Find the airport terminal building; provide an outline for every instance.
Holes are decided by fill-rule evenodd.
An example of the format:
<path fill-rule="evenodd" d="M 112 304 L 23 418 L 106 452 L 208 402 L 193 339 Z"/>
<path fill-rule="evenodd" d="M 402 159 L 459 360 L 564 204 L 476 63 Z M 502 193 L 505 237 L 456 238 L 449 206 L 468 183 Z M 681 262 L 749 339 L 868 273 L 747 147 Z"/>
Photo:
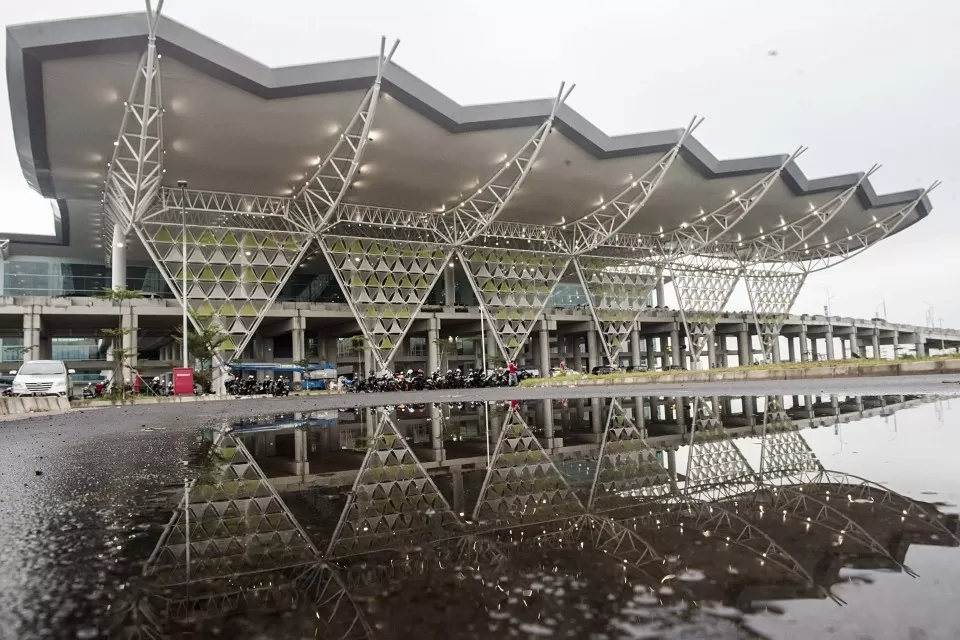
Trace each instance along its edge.
<path fill-rule="evenodd" d="M 55 205 L 55 236 L 7 235 L 1 242 L 0 361 L 59 356 L 93 373 L 107 353 L 98 332 L 119 322 L 117 309 L 93 297 L 105 287 L 136 288 L 147 296 L 119 314 L 128 347 L 138 352 L 140 370 L 166 369 L 180 358 L 170 336 L 186 304 L 194 326 L 214 325 L 229 336 L 219 352 L 223 362 L 321 361 L 370 368 L 471 367 L 514 359 L 543 371 L 565 360 L 568 366 L 720 366 L 766 359 L 802 360 L 896 353 L 899 346 L 949 348 L 960 344 L 959 332 L 821 315 L 791 315 L 791 307 L 808 274 L 838 265 L 923 220 L 930 212 L 929 189 L 877 195 L 869 180 L 874 170 L 810 180 L 795 163 L 803 149 L 775 156 L 720 161 L 695 139 L 698 118 L 675 130 L 610 137 L 564 103 L 573 86 L 561 86 L 552 99 L 462 106 L 391 61 L 396 47 L 383 42 L 377 57 L 271 69 L 161 15 L 138 13 L 12 26 L 7 29 L 7 73 L 14 135 L 25 180 Z M 730 294 L 741 281 L 750 295 L 750 309 L 727 310 Z M 345 338 L 363 334 L 367 347 L 357 354 Z M 666 309 L 665 290 L 672 290 L 676 308 Z"/>

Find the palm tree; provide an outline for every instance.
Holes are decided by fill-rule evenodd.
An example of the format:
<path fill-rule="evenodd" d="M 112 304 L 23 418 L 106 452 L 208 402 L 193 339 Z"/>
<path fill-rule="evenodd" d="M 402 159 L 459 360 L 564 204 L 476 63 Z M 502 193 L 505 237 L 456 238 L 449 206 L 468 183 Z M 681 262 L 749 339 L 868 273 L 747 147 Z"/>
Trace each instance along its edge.
<path fill-rule="evenodd" d="M 356 335 L 348 338 L 350 350 L 358 356 L 358 370 L 362 376 L 362 357 L 365 350 L 366 350 L 367 344 L 366 338 L 362 335 Z"/>
<path fill-rule="evenodd" d="M 118 323 L 116 329 L 103 329 L 101 333 L 115 343 L 119 341 L 120 347 L 112 345 L 109 352 L 115 364 L 113 380 L 115 388 L 119 381 L 120 398 L 125 398 L 126 384 L 124 377 L 124 369 L 128 368 L 133 369 L 126 363 L 129 357 L 136 355 L 136 351 L 123 348 L 122 343 L 123 336 L 134 333 L 136 328 L 123 328 L 123 310 L 124 302 L 137 299 L 141 299 L 143 295 L 141 291 L 128 289 L 121 287 L 103 288 L 98 298 L 109 301 L 118 307 Z"/>

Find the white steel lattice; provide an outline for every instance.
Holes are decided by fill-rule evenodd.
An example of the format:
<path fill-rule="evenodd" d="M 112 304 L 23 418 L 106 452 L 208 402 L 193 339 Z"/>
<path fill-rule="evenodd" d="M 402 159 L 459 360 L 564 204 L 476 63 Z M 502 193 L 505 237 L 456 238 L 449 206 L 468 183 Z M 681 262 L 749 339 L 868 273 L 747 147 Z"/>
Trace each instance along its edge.
<path fill-rule="evenodd" d="M 587 507 L 592 513 L 620 507 L 625 499 L 636 502 L 635 498 L 656 498 L 671 492 L 671 477 L 634 423 L 625 413 L 617 398 L 612 398 L 606 427 L 600 449 L 596 471 Z"/>
<path fill-rule="evenodd" d="M 709 499 L 713 500 L 739 493 L 754 485 L 754 471 L 740 450 L 734 443 L 725 430 L 715 408 L 704 398 L 694 397 L 692 405 L 693 420 L 686 478 L 686 491 L 704 492 Z"/>
<path fill-rule="evenodd" d="M 157 196 L 163 176 L 163 152 L 161 81 L 160 64 L 156 46 L 156 30 L 163 2 L 159 2 L 155 12 L 147 0 L 148 38 L 147 48 L 139 63 L 128 99 L 124 104 L 124 112 L 118 137 L 115 141 L 101 199 L 106 213 L 116 223 L 127 229 L 145 214 Z"/>
<path fill-rule="evenodd" d="M 292 209 L 303 225 L 318 233 L 329 223 L 338 205 L 352 182 L 364 151 L 370 140 L 370 132 L 380 94 L 383 74 L 400 42 L 395 42 L 390 51 L 386 53 L 386 39 L 382 38 L 375 81 L 364 97 L 357 111 L 331 150 L 320 162 L 312 176 L 306 180 L 294 196 Z"/>
<path fill-rule="evenodd" d="M 259 216 L 287 216 L 291 198 L 283 197 L 200 190 L 163 187 L 161 192 L 160 207 L 179 211 L 183 208 L 194 211 L 224 214 L 223 219 L 227 219 L 226 214 L 253 214 Z"/>
<path fill-rule="evenodd" d="M 806 278 L 806 272 L 796 271 L 790 263 L 780 263 L 761 266 L 757 265 L 744 268 L 743 275 L 755 321 L 766 361 L 772 363 L 774 347 L 791 308 Z"/>
<path fill-rule="evenodd" d="M 200 327 L 216 326 L 228 336 L 218 349 L 224 361 L 229 361 L 243 350 L 309 246 L 311 237 L 280 216 L 236 214 L 226 218 L 203 212 L 188 211 L 185 216 L 179 212 L 167 210 L 134 227 L 177 300 L 183 297 L 183 230 L 182 219 L 186 219 L 186 302 L 193 322 Z"/>
<path fill-rule="evenodd" d="M 554 120 L 558 110 L 573 90 L 574 84 L 567 90 L 562 82 L 550 113 L 531 138 L 512 157 L 505 159 L 504 163 L 486 183 L 477 186 L 474 191 L 461 202 L 444 211 L 440 219 L 444 234 L 458 245 L 468 242 L 482 233 L 497 217 L 513 196 L 532 168 L 553 127 Z"/>
<path fill-rule="evenodd" d="M 587 293 L 590 308 L 609 362 L 616 362 L 640 315 L 648 306 L 648 296 L 660 280 L 661 272 L 657 267 L 620 260 L 587 256 L 577 256 L 573 262 L 582 286 Z"/>
<path fill-rule="evenodd" d="M 237 575 L 300 566 L 319 561 L 320 554 L 272 486 L 240 439 L 218 431 L 200 477 L 191 484 L 188 494 L 189 502 L 183 499 L 144 568 L 144 574 L 160 584 L 168 586 L 218 579 L 227 579 Z"/>
<path fill-rule="evenodd" d="M 473 515 L 473 520 L 484 526 L 497 526 L 527 524 L 573 515 L 585 511 L 582 504 L 512 404 L 506 415 Z"/>
<path fill-rule="evenodd" d="M 782 171 L 802 153 L 806 150 L 802 147 L 784 159 L 778 167 L 766 174 L 758 181 L 740 193 L 734 193 L 730 199 L 718 208 L 708 213 L 701 213 L 688 222 L 684 222 L 671 231 L 658 233 L 658 241 L 662 248 L 662 254 L 669 260 L 687 254 L 691 254 L 706 248 L 707 250 L 745 218 L 779 178 Z"/>
<path fill-rule="evenodd" d="M 691 360 L 695 368 L 699 368 L 699 361 L 712 337 L 721 312 L 726 305 L 733 291 L 739 276 L 735 269 L 730 268 L 728 260 L 720 257 L 696 254 L 685 257 L 670 265 L 672 279 L 686 332 L 691 342 Z"/>
<path fill-rule="evenodd" d="M 759 233 L 749 238 L 744 238 L 740 241 L 749 248 L 749 252 L 739 252 L 748 256 L 750 262 L 755 263 L 773 260 L 786 253 L 814 240 L 815 236 L 833 219 L 843 210 L 847 203 L 855 194 L 863 182 L 879 169 L 879 165 L 875 165 L 867 172 L 863 173 L 855 183 L 819 207 L 814 207 L 811 203 L 811 211 L 791 222 L 782 221 L 780 225 L 765 230 L 761 228 Z"/>
<path fill-rule="evenodd" d="M 764 480 L 770 477 L 784 477 L 803 472 L 816 472 L 823 469 L 815 453 L 799 432 L 783 409 L 781 400 L 777 397 L 767 396 L 764 414 L 763 434 L 761 444 L 761 456 L 760 475 Z"/>
<path fill-rule="evenodd" d="M 321 239 L 321 246 L 378 363 L 384 367 L 390 362 L 433 287 L 451 258 L 451 249 L 428 243 L 359 238 L 325 235 Z"/>
<path fill-rule="evenodd" d="M 570 257 L 555 254 L 526 251 L 483 248 L 471 248 L 469 255 L 458 252 L 464 269 L 505 360 L 514 360 L 520 351 L 570 262 Z"/>
<path fill-rule="evenodd" d="M 893 213 L 881 219 L 874 219 L 867 225 L 858 230 L 832 240 L 827 238 L 817 245 L 805 245 L 803 249 L 790 252 L 781 257 L 784 261 L 804 262 L 806 271 L 810 273 L 832 267 L 855 256 L 900 230 L 910 219 L 925 198 L 942 183 L 934 182 L 912 201 Z"/>
<path fill-rule="evenodd" d="M 326 557 L 334 558 L 412 546 L 461 534 L 461 524 L 449 505 L 406 442 L 387 410 L 377 409 L 378 424 L 326 553 Z"/>
<path fill-rule="evenodd" d="M 661 182 L 682 148 L 684 143 L 703 120 L 694 117 L 675 145 L 638 178 L 630 180 L 622 191 L 612 198 L 604 201 L 593 210 L 575 222 L 573 226 L 573 244 L 575 253 L 592 250 L 604 242 L 629 222 L 643 207 Z"/>

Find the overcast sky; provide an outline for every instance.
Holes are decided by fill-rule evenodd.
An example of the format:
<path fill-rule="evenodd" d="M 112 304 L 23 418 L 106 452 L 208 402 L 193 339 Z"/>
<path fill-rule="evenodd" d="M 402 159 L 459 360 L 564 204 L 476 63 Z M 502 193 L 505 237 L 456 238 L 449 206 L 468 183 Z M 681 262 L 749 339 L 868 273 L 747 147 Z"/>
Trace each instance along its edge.
<path fill-rule="evenodd" d="M 929 304 L 946 326 L 960 327 L 960 301 L 953 277 L 960 272 L 958 203 L 960 127 L 953 108 L 960 102 L 960 56 L 955 55 L 956 28 L 960 25 L 960 3 L 955 0 L 862 0 L 789 2 L 776 0 L 601 1 L 596 2 L 495 0 L 473 3 L 434 0 L 368 0 L 364 2 L 167 0 L 164 14 L 273 67 L 376 54 L 380 34 L 403 39 L 394 61 L 462 104 L 551 97 L 561 79 L 578 83 L 568 104 L 610 135 L 682 127 L 694 113 L 707 117 L 696 136 L 720 159 L 790 152 L 801 144 L 810 147 L 799 163 L 810 178 L 865 170 L 877 161 L 884 166 L 872 181 L 880 193 L 924 186 L 938 178 L 946 183 L 932 196 L 935 209 L 929 219 L 845 264 L 810 278 L 793 311 L 817 314 L 829 300 L 832 313 L 872 318 L 885 298 L 891 321 L 924 324 Z M 25 187 L 13 144 L 6 96 L 0 103 L 0 231 L 41 232 L 50 230 L 49 207 Z M 45 0 L 31 3 L 0 0 L 4 24 L 143 10 L 135 0 Z M 729 308 L 747 309 L 745 293 L 738 291 Z"/>

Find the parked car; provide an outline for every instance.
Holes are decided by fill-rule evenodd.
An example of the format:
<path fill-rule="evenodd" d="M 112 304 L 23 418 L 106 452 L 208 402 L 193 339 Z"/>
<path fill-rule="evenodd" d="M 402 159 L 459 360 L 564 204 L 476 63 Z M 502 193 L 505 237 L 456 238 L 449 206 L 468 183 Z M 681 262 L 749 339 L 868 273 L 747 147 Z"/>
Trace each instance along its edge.
<path fill-rule="evenodd" d="M 605 375 L 613 373 L 619 370 L 617 368 L 611 365 L 600 365 L 595 367 L 590 371 L 594 375 Z"/>
<path fill-rule="evenodd" d="M 19 370 L 10 372 L 14 377 L 11 388 L 12 396 L 55 396 L 72 398 L 72 382 L 71 375 L 76 372 L 72 369 L 67 369 L 63 361 L 51 360 L 35 360 L 24 363 Z"/>
<path fill-rule="evenodd" d="M 8 396 L 12 395 L 12 384 L 15 376 L 7 374 L 8 375 L 0 375 L 0 395 L 4 396 Z"/>

